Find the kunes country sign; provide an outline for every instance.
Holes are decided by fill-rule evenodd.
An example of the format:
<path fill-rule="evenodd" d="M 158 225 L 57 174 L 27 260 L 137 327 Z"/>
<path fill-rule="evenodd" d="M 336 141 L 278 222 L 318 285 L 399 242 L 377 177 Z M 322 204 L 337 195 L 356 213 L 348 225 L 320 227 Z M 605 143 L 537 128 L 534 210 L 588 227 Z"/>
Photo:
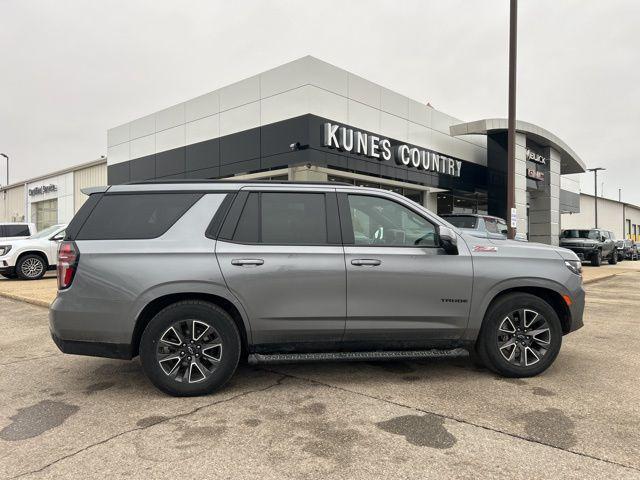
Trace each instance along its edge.
<path fill-rule="evenodd" d="M 432 151 L 410 146 L 406 144 L 400 144 L 392 147 L 391 142 L 388 138 L 378 136 L 350 128 L 327 122 L 323 125 L 322 145 L 326 147 L 357 154 L 382 161 L 390 161 L 394 159 L 395 163 L 406 167 L 435 172 L 455 177 L 460 177 L 462 162 Z"/>

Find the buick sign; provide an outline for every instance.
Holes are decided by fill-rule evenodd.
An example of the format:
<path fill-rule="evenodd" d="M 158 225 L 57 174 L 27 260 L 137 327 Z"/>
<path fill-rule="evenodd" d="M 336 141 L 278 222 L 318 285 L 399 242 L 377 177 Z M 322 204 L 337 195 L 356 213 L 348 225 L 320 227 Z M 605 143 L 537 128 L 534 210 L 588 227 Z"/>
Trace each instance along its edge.
<path fill-rule="evenodd" d="M 322 145 L 326 147 L 357 154 L 382 161 L 394 160 L 396 164 L 410 168 L 435 172 L 460 178 L 462 162 L 432 151 L 403 144 L 392 147 L 391 142 L 388 138 L 381 137 L 350 128 L 327 122 L 323 126 L 323 134 Z"/>
<path fill-rule="evenodd" d="M 526 149 L 526 159 L 541 164 L 547 164 L 546 159 L 544 156 L 540 155 L 529 149 Z"/>

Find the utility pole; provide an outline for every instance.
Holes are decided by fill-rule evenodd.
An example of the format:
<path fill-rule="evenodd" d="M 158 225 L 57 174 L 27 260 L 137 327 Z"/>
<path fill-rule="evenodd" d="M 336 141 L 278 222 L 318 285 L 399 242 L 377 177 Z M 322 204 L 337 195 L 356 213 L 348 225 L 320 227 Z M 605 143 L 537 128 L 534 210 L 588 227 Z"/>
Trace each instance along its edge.
<path fill-rule="evenodd" d="M 510 23 L 509 46 L 509 71 L 508 94 L 508 129 L 507 148 L 508 152 L 507 157 L 507 207 L 506 218 L 508 226 L 508 238 L 514 239 L 517 225 L 512 225 L 511 221 L 512 215 L 512 209 L 515 208 L 515 148 L 516 100 L 516 71 L 517 49 L 517 0 L 510 0 Z"/>
<path fill-rule="evenodd" d="M 598 228 L 598 203 L 597 198 L 598 200 L 597 183 L 597 172 L 602 170 L 606 170 L 605 168 L 601 167 L 594 167 L 596 168 L 591 168 L 587 170 L 590 171 L 594 173 L 594 200 L 595 222 L 595 228 Z"/>

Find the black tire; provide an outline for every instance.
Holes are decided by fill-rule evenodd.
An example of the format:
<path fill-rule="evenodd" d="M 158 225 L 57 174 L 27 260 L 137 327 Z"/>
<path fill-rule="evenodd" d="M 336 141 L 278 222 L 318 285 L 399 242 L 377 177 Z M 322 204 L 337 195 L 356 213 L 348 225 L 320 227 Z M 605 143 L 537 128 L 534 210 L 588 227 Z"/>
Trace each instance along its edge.
<path fill-rule="evenodd" d="M 17 278 L 17 274 L 13 273 L 2 273 L 1 275 L 6 278 L 9 279 L 15 279 Z"/>
<path fill-rule="evenodd" d="M 43 277 L 47 270 L 48 265 L 47 264 L 43 257 L 37 254 L 26 254 L 19 259 L 16 265 L 16 273 L 18 278 L 22 280 L 37 280 Z"/>
<path fill-rule="evenodd" d="M 197 300 L 187 300 L 170 305 L 159 312 L 147 325 L 142 335 L 139 348 L 142 367 L 149 380 L 161 391 L 174 396 L 195 396 L 209 394 L 219 389 L 231 378 L 237 367 L 241 351 L 241 342 L 239 333 L 234 321 L 226 311 L 211 303 Z M 178 328 L 194 320 L 200 325 L 206 324 L 209 328 L 205 332 L 212 332 L 217 342 L 221 344 L 219 358 L 215 364 L 204 365 L 205 355 L 196 360 L 196 351 L 203 353 L 205 349 L 195 350 L 196 345 L 176 346 L 167 342 L 167 332 L 171 335 L 177 331 L 169 332 L 171 327 Z M 162 349 L 176 349 L 175 353 L 165 354 L 180 356 L 180 351 L 185 354 L 175 368 L 174 376 L 164 370 L 157 355 L 166 355 L 158 352 Z M 188 329 L 182 331 L 175 338 L 186 340 L 188 336 L 195 337 Z M 197 379 L 192 384 L 191 370 L 201 372 L 204 379 Z M 174 364 L 164 359 L 165 368 L 168 369 Z M 183 372 L 181 380 L 173 377 L 180 374 L 181 368 Z M 190 364 L 199 362 L 195 370 Z M 166 339 L 161 343 L 162 338 Z"/>
<path fill-rule="evenodd" d="M 591 258 L 591 265 L 595 267 L 597 267 L 601 266 L 602 260 L 602 253 L 599 249 L 596 254 Z"/>
<path fill-rule="evenodd" d="M 482 352 L 481 356 L 486 359 L 486 366 L 496 373 L 506 377 L 529 377 L 537 375 L 546 370 L 553 362 L 559 353 L 562 341 L 562 330 L 560 321 L 557 314 L 549 304 L 539 297 L 525 293 L 517 292 L 505 295 L 494 302 L 486 313 L 478 339 L 477 346 L 478 351 Z M 540 330 L 548 329 L 548 333 L 538 339 L 548 341 L 543 349 L 535 350 L 542 344 L 534 343 L 529 343 L 531 353 L 526 352 L 519 345 L 513 344 L 514 358 L 510 361 L 505 357 L 511 354 L 510 350 L 503 350 L 505 354 L 501 353 L 499 343 L 502 333 L 500 328 L 507 319 L 513 317 L 512 313 L 520 310 L 527 310 L 525 317 L 529 315 L 531 325 L 536 329 L 537 322 L 546 322 Z M 521 337 L 528 337 L 525 332 Z M 514 337 L 518 334 L 514 331 Z M 528 364 L 530 359 L 532 363 Z"/>
<path fill-rule="evenodd" d="M 618 256 L 617 252 L 614 251 L 608 261 L 609 264 L 612 265 L 616 265 L 618 262 Z"/>

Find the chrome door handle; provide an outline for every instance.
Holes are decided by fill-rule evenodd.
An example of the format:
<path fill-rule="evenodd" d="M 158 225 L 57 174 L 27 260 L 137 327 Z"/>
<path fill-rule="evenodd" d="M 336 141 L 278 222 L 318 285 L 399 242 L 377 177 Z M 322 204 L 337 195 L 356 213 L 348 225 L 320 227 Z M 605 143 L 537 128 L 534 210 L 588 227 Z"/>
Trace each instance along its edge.
<path fill-rule="evenodd" d="M 379 266 L 381 263 L 381 261 L 377 259 L 353 259 L 352 261 L 351 259 L 351 264 L 355 266 Z"/>
<path fill-rule="evenodd" d="M 231 259 L 231 264 L 235 266 L 257 266 L 265 264 L 263 259 Z"/>

